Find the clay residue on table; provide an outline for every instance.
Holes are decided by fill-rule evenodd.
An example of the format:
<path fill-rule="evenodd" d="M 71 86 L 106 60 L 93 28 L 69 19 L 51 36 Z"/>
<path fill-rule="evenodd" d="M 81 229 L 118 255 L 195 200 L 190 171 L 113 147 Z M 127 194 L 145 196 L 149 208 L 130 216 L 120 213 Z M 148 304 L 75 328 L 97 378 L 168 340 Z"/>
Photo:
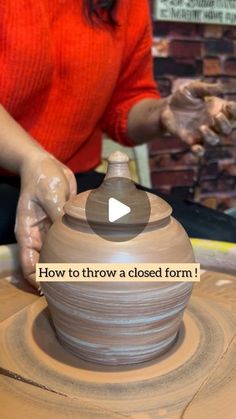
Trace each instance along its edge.
<path fill-rule="evenodd" d="M 194 295 L 208 299 L 213 300 L 218 303 L 223 305 L 229 310 L 236 314 L 236 275 L 231 275 L 219 273 L 205 272 L 201 277 L 201 281 L 195 284 L 194 289 Z"/>
<path fill-rule="evenodd" d="M 235 419 L 236 409 L 236 334 L 232 339 L 213 369 L 209 376 L 204 380 L 202 384 L 191 400 L 185 408 L 181 416 L 181 419 L 207 419 L 211 418 L 220 419 L 224 418 L 231 419 Z"/>

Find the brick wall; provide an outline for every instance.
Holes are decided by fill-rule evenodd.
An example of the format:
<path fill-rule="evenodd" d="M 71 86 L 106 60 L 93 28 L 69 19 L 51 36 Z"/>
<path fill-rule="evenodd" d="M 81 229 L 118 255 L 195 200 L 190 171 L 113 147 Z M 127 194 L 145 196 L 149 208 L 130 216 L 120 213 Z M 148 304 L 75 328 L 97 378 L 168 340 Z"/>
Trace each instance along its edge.
<path fill-rule="evenodd" d="M 158 83 L 159 89 L 163 97 L 168 95 L 182 84 L 195 78 L 211 82 L 221 81 L 224 86 L 224 95 L 227 99 L 236 100 L 236 27 L 211 25 L 167 22 L 153 22 L 154 37 L 153 42 L 154 66 L 155 77 Z M 172 137 L 165 139 L 161 138 L 150 144 L 150 162 L 152 182 L 153 186 L 170 193 L 183 197 L 191 198 L 213 208 L 217 208 L 223 210 L 236 205 L 236 129 L 231 135 L 223 140 L 221 146 L 208 148 L 204 157 L 199 161 L 179 139 Z"/>

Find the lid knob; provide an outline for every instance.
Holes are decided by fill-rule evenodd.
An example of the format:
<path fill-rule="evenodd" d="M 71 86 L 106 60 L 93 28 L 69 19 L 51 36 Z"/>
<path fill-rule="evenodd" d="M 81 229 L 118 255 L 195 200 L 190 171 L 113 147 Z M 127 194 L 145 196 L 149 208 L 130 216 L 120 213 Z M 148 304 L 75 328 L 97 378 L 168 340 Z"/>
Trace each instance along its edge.
<path fill-rule="evenodd" d="M 108 161 L 108 168 L 107 173 L 105 177 L 105 179 L 107 179 L 115 177 L 120 177 L 124 178 L 131 179 L 131 174 L 130 174 L 128 162 L 129 162 L 129 158 L 126 154 L 119 151 L 115 151 L 109 156 Z"/>

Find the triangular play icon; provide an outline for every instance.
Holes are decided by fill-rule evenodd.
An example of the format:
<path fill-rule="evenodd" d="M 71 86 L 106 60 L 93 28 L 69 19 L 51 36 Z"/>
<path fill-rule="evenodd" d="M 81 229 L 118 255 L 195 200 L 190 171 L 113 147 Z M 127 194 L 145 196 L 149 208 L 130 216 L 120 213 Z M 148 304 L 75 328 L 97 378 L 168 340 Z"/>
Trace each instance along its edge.
<path fill-rule="evenodd" d="M 118 200 L 114 198 L 109 198 L 108 207 L 108 214 L 109 222 L 114 222 L 119 219 L 123 217 L 131 212 L 131 208 Z"/>

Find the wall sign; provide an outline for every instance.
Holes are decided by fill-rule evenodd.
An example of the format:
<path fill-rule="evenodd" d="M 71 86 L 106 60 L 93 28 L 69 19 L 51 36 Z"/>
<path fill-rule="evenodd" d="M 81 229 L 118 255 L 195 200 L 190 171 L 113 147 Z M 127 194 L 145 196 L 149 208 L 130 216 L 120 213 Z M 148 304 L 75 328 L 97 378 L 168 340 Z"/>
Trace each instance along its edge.
<path fill-rule="evenodd" d="M 209 23 L 215 24 L 236 25 L 236 0 L 154 0 L 154 20 L 177 21 L 199 23 Z"/>

